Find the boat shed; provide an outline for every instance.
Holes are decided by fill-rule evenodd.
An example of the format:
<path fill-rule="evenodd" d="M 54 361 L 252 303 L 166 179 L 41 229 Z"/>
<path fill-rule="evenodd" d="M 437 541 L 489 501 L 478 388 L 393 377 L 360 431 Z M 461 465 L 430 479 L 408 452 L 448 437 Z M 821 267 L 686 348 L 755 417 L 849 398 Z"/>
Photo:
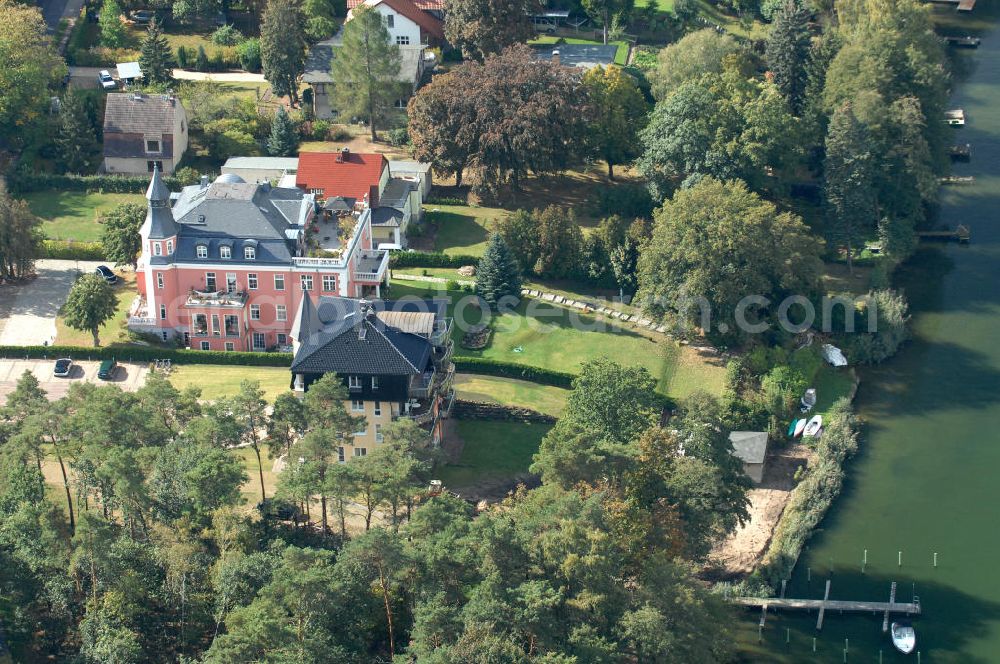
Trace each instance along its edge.
<path fill-rule="evenodd" d="M 768 432 L 742 431 L 732 431 L 729 438 L 733 446 L 733 452 L 743 463 L 744 471 L 756 485 L 762 483 L 768 440 Z"/>

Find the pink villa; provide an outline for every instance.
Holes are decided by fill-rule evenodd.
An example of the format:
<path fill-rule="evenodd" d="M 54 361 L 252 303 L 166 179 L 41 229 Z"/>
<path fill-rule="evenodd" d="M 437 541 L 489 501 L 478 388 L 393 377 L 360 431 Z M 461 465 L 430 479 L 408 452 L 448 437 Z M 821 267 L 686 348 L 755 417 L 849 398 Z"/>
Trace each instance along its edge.
<path fill-rule="evenodd" d="M 192 349 L 259 351 L 291 348 L 290 333 L 303 295 L 378 298 L 387 281 L 389 252 L 373 248 L 370 208 L 335 213 L 324 211 L 317 213 L 316 195 L 298 189 L 246 183 L 238 176 L 226 173 L 210 183 L 207 178 L 173 196 L 165 186 L 159 170 L 155 170 L 146 194 L 149 211 L 141 229 L 142 247 L 137 269 L 138 295 L 130 310 L 129 327 L 138 332 L 153 333 L 165 341 L 176 339 Z"/>

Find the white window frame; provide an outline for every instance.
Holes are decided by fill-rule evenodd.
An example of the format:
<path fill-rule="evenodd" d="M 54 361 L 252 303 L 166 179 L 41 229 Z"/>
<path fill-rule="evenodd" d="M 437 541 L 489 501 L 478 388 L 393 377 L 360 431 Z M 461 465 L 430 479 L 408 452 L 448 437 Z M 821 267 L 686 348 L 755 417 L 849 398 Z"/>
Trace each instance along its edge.
<path fill-rule="evenodd" d="M 410 39 L 409 35 L 396 35 L 395 41 L 397 46 L 410 46 Z"/>
<path fill-rule="evenodd" d="M 252 342 L 252 350 L 256 351 L 259 350 L 266 350 L 266 337 L 265 333 L 261 332 L 253 332 L 251 340 Z M 258 339 L 260 338 L 261 344 L 257 344 Z"/>
<path fill-rule="evenodd" d="M 164 321 L 167 317 L 167 312 L 166 305 L 164 304 L 160 304 L 159 308 L 160 314 L 160 319 Z"/>
<path fill-rule="evenodd" d="M 375 435 L 375 439 L 376 443 L 382 443 L 384 440 L 384 436 L 381 431 L 381 424 L 375 422 L 374 427 Z"/>
<path fill-rule="evenodd" d="M 248 247 L 244 247 L 244 260 L 255 260 L 255 248 L 251 246 L 246 246 Z"/>
<path fill-rule="evenodd" d="M 394 28 L 394 20 L 395 16 L 392 14 L 387 14 L 385 17 L 386 24 L 388 28 Z"/>
<path fill-rule="evenodd" d="M 152 243 L 153 253 L 154 256 L 162 256 L 162 245 L 158 242 Z"/>
<path fill-rule="evenodd" d="M 285 291 L 285 279 L 283 274 L 274 274 L 274 287 L 276 291 Z"/>
<path fill-rule="evenodd" d="M 208 259 L 208 247 L 203 244 L 197 244 L 196 247 L 196 257 L 200 259 Z"/>
<path fill-rule="evenodd" d="M 250 304 L 250 319 L 259 321 L 261 318 L 261 309 L 259 304 Z"/>
<path fill-rule="evenodd" d="M 367 448 L 361 447 L 354 447 L 354 457 L 365 457 L 367 454 Z"/>
<path fill-rule="evenodd" d="M 300 277 L 300 281 L 301 289 L 307 292 L 311 292 L 313 288 L 313 275 L 309 274 L 301 274 Z"/>
<path fill-rule="evenodd" d="M 322 290 L 325 292 L 336 292 L 337 289 L 336 284 L 336 275 L 323 275 L 322 280 Z"/>
<path fill-rule="evenodd" d="M 278 345 L 285 345 L 287 342 L 287 336 L 283 333 L 277 333 L 276 337 Z"/>
<path fill-rule="evenodd" d="M 346 461 L 345 448 L 342 446 L 338 446 L 338 463 L 345 463 Z"/>
<path fill-rule="evenodd" d="M 359 399 L 352 399 L 351 404 L 351 412 L 357 412 L 364 413 L 365 411 L 364 401 Z"/>
<path fill-rule="evenodd" d="M 163 274 L 162 272 L 158 272 L 156 277 L 157 289 L 163 289 L 164 287 L 164 279 Z"/>
<path fill-rule="evenodd" d="M 373 412 L 375 416 L 381 416 L 382 412 L 381 407 L 381 402 L 379 401 L 375 401 L 374 404 L 374 408 Z"/>
<path fill-rule="evenodd" d="M 225 260 L 231 260 L 231 248 L 227 245 L 221 245 L 219 251 L 220 249 L 220 259 Z"/>
<path fill-rule="evenodd" d="M 160 154 L 162 151 L 162 140 L 152 139 L 145 139 L 145 152 L 148 154 Z"/>
<path fill-rule="evenodd" d="M 350 390 L 362 390 L 362 381 L 360 376 L 352 375 L 348 375 L 348 386 Z"/>
<path fill-rule="evenodd" d="M 217 291 L 217 276 L 215 272 L 205 272 L 205 283 L 207 291 Z M 209 284 L 211 281 L 211 287 Z"/>
<path fill-rule="evenodd" d="M 204 340 L 200 342 L 200 346 L 201 350 L 206 351 L 210 350 L 211 346 L 209 341 L 204 341 Z"/>
<path fill-rule="evenodd" d="M 280 305 L 276 305 L 276 321 L 287 321 L 287 310 L 286 305 L 278 304 Z"/>
<path fill-rule="evenodd" d="M 379 383 L 378 376 L 372 376 L 371 380 L 371 384 L 372 390 L 378 390 L 379 388 Z"/>
<path fill-rule="evenodd" d="M 167 240 L 166 245 L 166 254 L 170 256 L 173 252 L 173 241 L 171 240 Z"/>
<path fill-rule="evenodd" d="M 248 281 L 248 290 L 258 290 L 258 273 L 248 273 L 247 277 Z"/>
<path fill-rule="evenodd" d="M 228 351 L 235 351 L 235 343 L 231 341 L 227 341 L 226 343 L 225 341 L 225 350 Z"/>
<path fill-rule="evenodd" d="M 227 293 L 234 293 L 238 292 L 238 277 L 237 273 L 226 273 L 226 289 Z"/>

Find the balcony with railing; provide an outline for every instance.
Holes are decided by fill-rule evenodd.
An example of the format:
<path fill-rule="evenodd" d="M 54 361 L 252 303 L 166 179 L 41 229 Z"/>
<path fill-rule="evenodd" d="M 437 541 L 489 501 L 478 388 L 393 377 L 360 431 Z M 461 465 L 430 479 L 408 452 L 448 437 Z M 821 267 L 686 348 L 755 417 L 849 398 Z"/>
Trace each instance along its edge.
<path fill-rule="evenodd" d="M 202 291 L 191 289 L 188 294 L 185 304 L 188 307 L 200 307 L 204 306 L 213 307 L 223 307 L 242 308 L 246 304 L 247 298 L 247 293 L 243 291 L 232 292 L 228 291 L 211 291 L 213 290 Z"/>
<path fill-rule="evenodd" d="M 358 256 L 353 274 L 353 279 L 358 282 L 370 284 L 379 284 L 383 279 L 388 266 L 389 258 L 389 252 L 384 250 L 366 250 L 361 252 Z"/>
<path fill-rule="evenodd" d="M 453 318 L 445 318 L 434 322 L 434 329 L 429 339 L 432 345 L 436 347 L 446 345 L 446 343 L 451 341 L 450 337 L 453 325 Z"/>
<path fill-rule="evenodd" d="M 420 399 L 425 399 L 430 397 L 435 385 L 435 380 L 436 371 L 432 370 L 415 376 L 411 377 L 409 388 L 409 394 L 411 398 Z"/>
<path fill-rule="evenodd" d="M 423 425 L 433 421 L 435 416 L 434 399 L 416 400 L 414 399 L 406 403 L 406 409 L 399 414 L 396 419 L 408 419 L 419 425 Z"/>

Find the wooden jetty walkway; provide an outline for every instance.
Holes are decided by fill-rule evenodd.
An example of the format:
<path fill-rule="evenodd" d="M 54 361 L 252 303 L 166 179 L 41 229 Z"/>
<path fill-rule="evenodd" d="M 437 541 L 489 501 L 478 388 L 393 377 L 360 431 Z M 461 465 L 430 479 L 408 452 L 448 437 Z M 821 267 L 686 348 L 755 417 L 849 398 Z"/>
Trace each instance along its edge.
<path fill-rule="evenodd" d="M 827 579 L 823 599 L 758 598 L 752 597 L 729 597 L 726 601 L 737 605 L 762 609 L 759 626 L 763 627 L 768 609 L 809 610 L 818 610 L 816 629 L 821 631 L 826 611 L 883 613 L 883 632 L 888 630 L 890 614 L 903 614 L 909 616 L 921 614 L 921 605 L 918 597 L 914 597 L 912 602 L 896 602 L 896 582 L 891 583 L 889 602 L 858 601 L 852 600 L 829 600 L 831 581 Z"/>
<path fill-rule="evenodd" d="M 958 12 L 971 12 L 974 8 L 977 0 L 926 0 L 935 4 L 942 4 L 955 5 Z"/>
<path fill-rule="evenodd" d="M 919 239 L 926 240 L 953 241 L 957 241 L 961 243 L 968 243 L 971 238 L 971 231 L 967 226 L 960 224 L 953 230 L 949 229 L 941 230 L 917 231 L 917 235 Z"/>
<path fill-rule="evenodd" d="M 945 37 L 945 41 L 950 45 L 957 48 L 978 48 L 981 43 L 981 39 L 976 37 L 968 36 L 963 37 Z"/>

